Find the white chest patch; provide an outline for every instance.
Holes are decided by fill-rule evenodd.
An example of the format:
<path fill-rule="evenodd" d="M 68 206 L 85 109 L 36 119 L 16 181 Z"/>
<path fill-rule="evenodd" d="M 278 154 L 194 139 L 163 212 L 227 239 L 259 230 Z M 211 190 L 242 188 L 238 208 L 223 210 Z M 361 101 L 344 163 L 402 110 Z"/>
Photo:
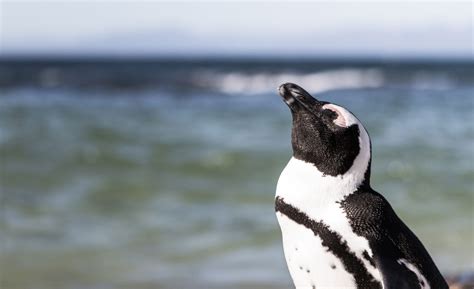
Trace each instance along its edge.
<path fill-rule="evenodd" d="M 380 272 L 376 269 L 364 255 L 372 256 L 372 252 L 366 239 L 355 234 L 350 225 L 345 213 L 338 202 L 342 200 L 348 195 L 355 191 L 362 181 L 370 156 L 370 152 L 361 152 L 348 172 L 341 176 L 324 176 L 314 165 L 292 158 L 281 174 L 278 182 L 276 196 L 288 204 L 297 209 L 313 221 L 324 223 L 333 232 L 340 236 L 342 241 L 346 243 L 350 253 L 358 258 L 373 279 L 382 283 Z M 289 270 L 295 285 L 297 289 L 310 288 L 356 288 L 356 283 L 353 274 L 347 271 L 342 260 L 324 246 L 322 238 L 305 226 L 296 222 L 280 212 L 276 213 L 281 228 L 285 255 Z"/>
<path fill-rule="evenodd" d="M 322 240 L 318 237 L 310 230 L 301 225 L 296 223 L 280 213 L 277 213 L 278 220 L 282 230 L 284 250 L 286 261 L 296 289 L 311 288 L 327 288 L 342 287 L 353 288 L 357 286 L 352 275 L 345 271 L 343 265 L 339 259 L 327 250 L 322 244 Z"/>

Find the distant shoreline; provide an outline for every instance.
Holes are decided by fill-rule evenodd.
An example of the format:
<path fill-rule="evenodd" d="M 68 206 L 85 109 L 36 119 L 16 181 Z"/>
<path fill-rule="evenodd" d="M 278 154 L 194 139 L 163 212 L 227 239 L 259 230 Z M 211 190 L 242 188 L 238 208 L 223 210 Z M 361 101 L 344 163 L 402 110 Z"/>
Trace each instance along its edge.
<path fill-rule="evenodd" d="M 474 65 L 474 58 L 470 57 L 394 57 L 384 56 L 330 55 L 294 57 L 286 56 L 272 56 L 220 55 L 216 56 L 204 55 L 117 55 L 112 54 L 102 55 L 80 55 L 26 54 L 5 54 L 0 56 L 0 65 L 4 64 L 21 63 L 53 63 L 57 64 L 80 63 L 151 63 L 183 63 L 198 64 L 202 63 L 211 64 L 219 64 L 226 63 L 233 64 L 237 63 L 242 64 L 286 64 L 308 64 L 357 65 L 402 65 L 406 66 L 417 65 L 430 65 L 441 66 L 445 65 L 470 66 Z"/>

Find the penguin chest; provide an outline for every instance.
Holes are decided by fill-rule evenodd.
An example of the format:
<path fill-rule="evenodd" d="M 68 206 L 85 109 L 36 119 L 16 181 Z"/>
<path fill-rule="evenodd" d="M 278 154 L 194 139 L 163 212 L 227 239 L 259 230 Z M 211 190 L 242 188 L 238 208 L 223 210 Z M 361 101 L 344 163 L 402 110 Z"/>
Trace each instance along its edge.
<path fill-rule="evenodd" d="M 277 217 L 282 231 L 283 245 L 286 262 L 295 286 L 297 289 L 316 288 L 357 288 L 353 275 L 348 272 L 339 258 L 332 252 L 328 248 L 327 240 L 325 240 L 303 225 L 296 223 L 285 215 L 277 211 Z"/>
<path fill-rule="evenodd" d="M 275 209 L 282 234 L 284 251 L 289 270 L 295 285 L 297 289 L 316 288 L 382 288 L 382 280 L 381 275 L 372 260 L 373 256 L 368 240 L 358 235 L 354 232 L 344 211 L 339 203 L 347 196 L 357 189 L 358 183 L 354 183 L 353 177 L 336 177 L 326 176 L 317 171 L 314 166 L 292 158 L 280 176 L 277 186 Z"/>

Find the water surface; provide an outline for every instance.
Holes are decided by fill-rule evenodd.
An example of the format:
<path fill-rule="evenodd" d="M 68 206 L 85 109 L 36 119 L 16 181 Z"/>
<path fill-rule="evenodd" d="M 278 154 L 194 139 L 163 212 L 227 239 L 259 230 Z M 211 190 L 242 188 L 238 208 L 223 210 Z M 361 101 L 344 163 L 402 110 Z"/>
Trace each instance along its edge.
<path fill-rule="evenodd" d="M 419 236 L 444 273 L 473 270 L 473 219 L 474 93 L 472 65 L 460 63 L 401 63 L 258 62 L 198 62 L 129 62 L 125 63 L 91 62 L 4 62 L 0 64 L 0 136 L 2 211 L 0 223 L 2 245 L 0 269 L 5 289 L 30 288 L 289 288 L 291 281 L 284 261 L 279 230 L 273 210 L 274 191 L 279 174 L 291 156 L 290 140 L 290 113 L 276 92 L 276 86 L 287 81 L 298 83 L 323 99 L 345 106 L 357 115 L 371 135 L 373 148 L 372 186 L 387 198 L 401 217 Z"/>

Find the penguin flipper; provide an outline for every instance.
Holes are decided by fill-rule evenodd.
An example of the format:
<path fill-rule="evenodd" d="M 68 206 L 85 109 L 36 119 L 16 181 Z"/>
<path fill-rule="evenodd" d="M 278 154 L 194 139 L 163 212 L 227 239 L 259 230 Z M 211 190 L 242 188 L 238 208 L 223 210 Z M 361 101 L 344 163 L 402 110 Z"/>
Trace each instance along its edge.
<path fill-rule="evenodd" d="M 382 276 L 385 289 L 422 288 L 448 288 L 447 284 L 427 251 L 421 242 L 396 214 L 386 199 L 381 195 L 368 187 L 360 189 L 347 197 L 340 205 L 346 213 L 352 228 L 356 234 L 367 239 L 372 252 L 372 260 Z"/>
<path fill-rule="evenodd" d="M 385 289 L 404 289 L 425 288 L 423 282 L 419 280 L 417 275 L 412 271 L 402 264 L 397 262 L 396 256 L 390 256 L 393 254 L 386 254 L 377 250 L 375 250 L 373 259 L 377 269 L 378 269 L 382 276 L 383 284 Z"/>

